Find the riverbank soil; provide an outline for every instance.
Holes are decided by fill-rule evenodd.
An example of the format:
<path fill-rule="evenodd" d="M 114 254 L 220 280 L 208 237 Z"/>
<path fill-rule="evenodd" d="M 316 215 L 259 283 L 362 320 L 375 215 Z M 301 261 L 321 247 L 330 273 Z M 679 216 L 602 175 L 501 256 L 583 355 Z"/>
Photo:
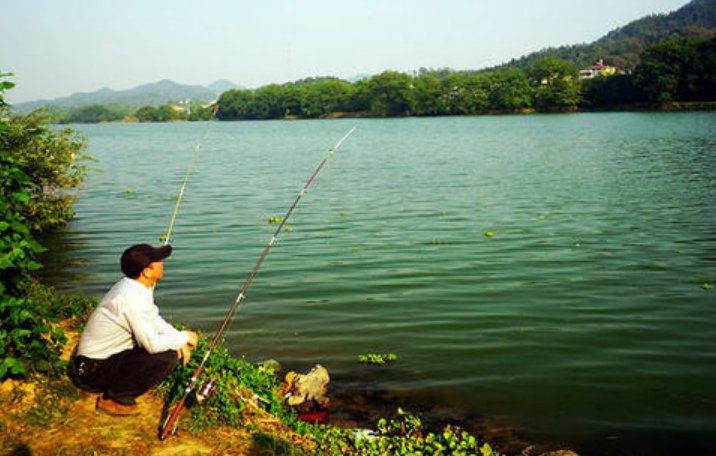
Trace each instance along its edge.
<path fill-rule="evenodd" d="M 248 407 L 242 416 L 244 423 L 240 428 L 212 427 L 210 431 L 196 434 L 189 432 L 180 420 L 177 433 L 162 442 L 157 437 L 164 410 L 164 400 L 151 391 L 137 399 L 139 414 L 121 417 L 108 415 L 96 409 L 97 395 L 78 390 L 65 375 L 55 380 L 38 376 L 24 381 L 9 379 L 0 384 L 0 455 L 89 454 L 211 455 L 232 454 L 258 455 L 299 454 L 311 451 L 311 442 L 306 438 L 298 435 L 278 420 L 261 409 Z M 69 339 L 61 359 L 69 359 L 71 349 L 76 344 L 78 333 L 72 330 L 72 322 L 66 321 L 63 326 Z"/>
<path fill-rule="evenodd" d="M 180 428 L 178 432 L 163 442 L 156 437 L 165 401 L 149 392 L 138 399 L 138 415 L 122 417 L 110 416 L 95 409 L 97 395 L 79 391 L 68 380 L 62 379 L 51 381 L 40 379 L 37 381 L 5 381 L 0 387 L 0 454 L 141 454 L 164 455 L 201 454 L 235 454 L 260 455 L 285 454 L 292 451 L 310 451 L 309 443 L 275 419 L 267 415 L 262 417 L 246 417 L 246 424 L 240 428 L 213 427 L 210 432 L 195 434 Z"/>

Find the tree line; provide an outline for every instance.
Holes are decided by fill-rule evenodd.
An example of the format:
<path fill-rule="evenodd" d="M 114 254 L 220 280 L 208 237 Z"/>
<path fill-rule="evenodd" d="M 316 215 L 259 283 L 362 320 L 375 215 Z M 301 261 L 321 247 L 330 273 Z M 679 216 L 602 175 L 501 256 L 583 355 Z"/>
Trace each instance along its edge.
<path fill-rule="evenodd" d="M 314 78 L 283 84 L 272 84 L 253 90 L 231 90 L 223 93 L 218 101 L 218 116 L 220 120 L 271 119 L 300 117 L 315 118 L 337 113 L 383 117 L 407 116 L 470 115 L 498 112 L 505 113 L 530 110 L 545 111 L 570 111 L 580 109 L 605 109 L 638 104 L 648 106 L 675 101 L 716 101 L 716 39 L 702 40 L 687 38 L 674 38 L 659 43 L 647 49 L 641 56 L 641 62 L 632 73 L 579 80 L 579 68 L 572 63 L 548 56 L 536 61 L 524 70 L 517 68 L 503 68 L 487 72 L 459 72 L 448 70 L 421 70 L 415 75 L 390 71 L 353 83 L 335 78 Z"/>
<path fill-rule="evenodd" d="M 66 113 L 55 113 L 55 122 L 64 124 L 75 123 L 93 123 L 127 121 L 150 122 L 193 121 L 209 120 L 212 116 L 212 106 L 191 105 L 180 110 L 173 105 L 169 104 L 158 106 L 145 105 L 134 111 L 122 106 L 110 106 L 99 104 L 93 104 L 73 109 Z"/>

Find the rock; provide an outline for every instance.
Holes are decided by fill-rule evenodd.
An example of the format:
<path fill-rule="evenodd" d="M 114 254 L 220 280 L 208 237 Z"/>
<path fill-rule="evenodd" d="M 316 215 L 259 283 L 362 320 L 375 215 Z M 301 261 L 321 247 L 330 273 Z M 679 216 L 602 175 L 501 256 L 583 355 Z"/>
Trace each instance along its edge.
<path fill-rule="evenodd" d="M 287 402 L 289 406 L 297 406 L 307 402 L 312 401 L 321 407 L 327 407 L 329 400 L 326 394 L 327 388 L 330 378 L 327 370 L 322 365 L 317 365 L 307 374 L 302 374 L 291 371 L 286 374 L 282 388 L 284 395 L 288 395 Z"/>

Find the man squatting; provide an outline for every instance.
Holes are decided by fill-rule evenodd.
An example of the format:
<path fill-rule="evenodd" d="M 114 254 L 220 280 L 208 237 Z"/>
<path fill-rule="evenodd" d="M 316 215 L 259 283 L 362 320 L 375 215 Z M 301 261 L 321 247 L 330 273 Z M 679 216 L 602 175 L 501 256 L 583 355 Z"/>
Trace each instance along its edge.
<path fill-rule="evenodd" d="M 163 260 L 171 254 L 172 249 L 170 245 L 155 248 L 147 244 L 138 244 L 128 248 L 121 256 L 121 269 L 125 276 L 110 289 L 90 316 L 70 362 L 69 375 L 76 387 L 98 394 L 96 408 L 112 415 L 130 415 L 138 413 L 136 399 L 169 375 L 180 358 L 186 366 L 197 343 L 197 334 L 192 331 L 178 331 L 160 316 L 153 295 L 154 286 L 163 276 Z"/>

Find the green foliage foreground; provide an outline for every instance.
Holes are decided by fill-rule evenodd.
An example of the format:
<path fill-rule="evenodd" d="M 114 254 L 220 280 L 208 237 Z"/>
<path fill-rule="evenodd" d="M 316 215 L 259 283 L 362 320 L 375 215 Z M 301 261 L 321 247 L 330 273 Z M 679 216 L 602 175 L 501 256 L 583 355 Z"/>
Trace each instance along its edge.
<path fill-rule="evenodd" d="M 22 377 L 34 371 L 52 374 L 60 373 L 65 365 L 59 359 L 59 354 L 66 340 L 62 329 L 58 326 L 60 313 L 56 310 L 65 306 L 59 303 L 51 304 L 54 294 L 51 290 L 40 293 L 41 287 L 36 286 L 32 289 L 39 293 L 34 299 L 28 291 L 32 286 L 30 274 L 42 266 L 35 259 L 44 248 L 34 239 L 34 234 L 65 222 L 71 216 L 74 197 L 69 190 L 79 185 L 84 176 L 84 168 L 77 164 L 84 147 L 84 140 L 69 130 L 54 131 L 49 127 L 47 118 L 40 115 L 14 116 L 4 100 L 4 92 L 15 85 L 5 79 L 8 75 L 0 74 L 0 271 L 1 275 L 0 286 L 0 380 L 10 377 Z"/>

